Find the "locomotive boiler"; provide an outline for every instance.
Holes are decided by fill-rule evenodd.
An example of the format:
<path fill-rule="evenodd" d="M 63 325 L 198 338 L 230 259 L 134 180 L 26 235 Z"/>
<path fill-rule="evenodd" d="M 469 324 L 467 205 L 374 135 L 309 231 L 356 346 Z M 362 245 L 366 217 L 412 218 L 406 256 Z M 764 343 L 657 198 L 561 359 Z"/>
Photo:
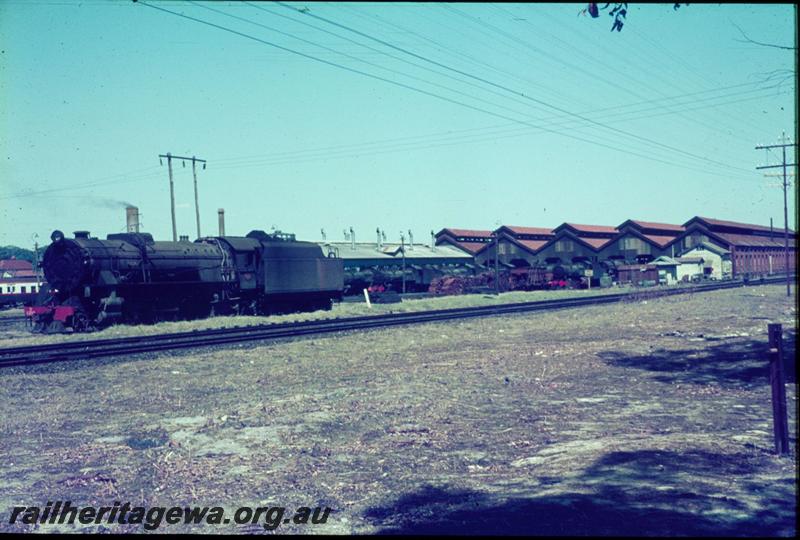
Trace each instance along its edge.
<path fill-rule="evenodd" d="M 323 256 L 321 248 L 314 243 L 295 241 L 293 235 L 269 234 L 262 231 L 252 231 L 245 237 L 226 236 L 201 238 L 193 242 L 156 242 L 149 233 L 110 234 L 103 240 L 91 238 L 87 232 L 77 231 L 74 238 L 68 239 L 59 231 L 54 231 L 41 263 L 51 289 L 51 297 L 42 305 L 27 308 L 25 312 L 36 320 L 35 328 L 45 331 L 57 331 L 67 327 L 79 332 L 117 322 L 148 323 L 164 320 L 201 318 L 213 314 L 266 314 L 331 308 L 331 301 L 341 299 L 343 287 L 343 265 L 340 258 Z"/>

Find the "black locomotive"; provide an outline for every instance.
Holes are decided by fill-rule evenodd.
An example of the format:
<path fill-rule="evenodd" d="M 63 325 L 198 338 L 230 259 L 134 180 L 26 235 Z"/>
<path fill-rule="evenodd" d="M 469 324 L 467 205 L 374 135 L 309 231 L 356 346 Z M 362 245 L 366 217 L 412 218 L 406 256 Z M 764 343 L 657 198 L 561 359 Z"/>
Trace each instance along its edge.
<path fill-rule="evenodd" d="M 215 314 L 262 314 L 330 309 L 332 300 L 341 300 L 343 288 L 343 263 L 339 257 L 325 257 L 317 243 L 295 241 L 294 235 L 270 234 L 256 230 L 243 237 L 205 237 L 192 242 L 157 242 L 147 233 L 109 234 L 105 240 L 90 238 L 88 232 L 77 231 L 74 239 L 68 239 L 58 230 L 51 235 L 52 244 L 45 251 L 42 266 L 52 294 L 42 305 L 27 308 L 26 313 L 35 319 L 35 328 L 44 331 L 59 331 L 66 327 L 78 332 L 119 322 L 132 323 L 148 323 L 164 320 L 200 318 Z"/>

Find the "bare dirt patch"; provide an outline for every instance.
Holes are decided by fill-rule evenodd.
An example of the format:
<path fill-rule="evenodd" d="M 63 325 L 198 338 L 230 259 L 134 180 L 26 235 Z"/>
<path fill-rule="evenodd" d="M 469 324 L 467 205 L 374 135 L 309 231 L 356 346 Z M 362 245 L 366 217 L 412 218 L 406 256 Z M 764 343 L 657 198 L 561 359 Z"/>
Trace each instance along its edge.
<path fill-rule="evenodd" d="M 9 530 L 10 507 L 68 499 L 77 504 L 220 505 L 231 511 L 240 505 L 329 506 L 335 510 L 325 526 L 282 526 L 277 532 L 334 533 L 410 532 L 572 534 L 723 535 L 794 535 L 795 526 L 796 459 L 772 456 L 771 411 L 766 365 L 766 323 L 781 322 L 786 327 L 787 360 L 794 357 L 797 311 L 781 286 L 761 286 L 563 311 L 438 323 L 272 343 L 3 370 L 0 385 L 0 530 Z M 793 452 L 796 444 L 796 375 L 792 369 L 787 390 Z M 161 531 L 258 532 L 257 528 L 172 525 Z M 141 526 L 104 526 L 118 532 L 141 531 Z M 75 530 L 47 525 L 42 530 Z"/>

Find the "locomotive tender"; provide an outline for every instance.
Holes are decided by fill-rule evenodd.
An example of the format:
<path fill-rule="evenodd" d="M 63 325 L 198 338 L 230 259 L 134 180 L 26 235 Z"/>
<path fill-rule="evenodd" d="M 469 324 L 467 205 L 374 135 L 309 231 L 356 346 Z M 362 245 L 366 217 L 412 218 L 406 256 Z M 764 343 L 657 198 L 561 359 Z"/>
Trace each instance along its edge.
<path fill-rule="evenodd" d="M 146 323 L 179 318 L 192 319 L 217 314 L 263 314 L 330 309 L 332 300 L 341 300 L 343 288 L 343 264 L 341 258 L 324 256 L 320 247 L 314 243 L 295 241 L 293 235 L 271 234 L 256 230 L 243 237 L 226 236 L 201 238 L 192 243 L 155 241 L 149 233 L 109 234 L 105 240 L 90 238 L 88 232 L 77 231 L 74 239 L 66 239 L 61 231 L 55 230 L 51 236 L 52 243 L 44 253 L 42 265 L 52 296 L 42 305 L 26 308 L 26 315 L 35 318 L 37 331 L 58 331 L 69 327 L 78 332 L 119 322 Z"/>

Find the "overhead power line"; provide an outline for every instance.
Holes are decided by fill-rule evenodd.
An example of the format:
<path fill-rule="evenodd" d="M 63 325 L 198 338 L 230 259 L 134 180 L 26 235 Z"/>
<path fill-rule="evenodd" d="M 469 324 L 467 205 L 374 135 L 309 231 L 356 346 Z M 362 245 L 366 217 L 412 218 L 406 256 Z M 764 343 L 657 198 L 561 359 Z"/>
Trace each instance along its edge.
<path fill-rule="evenodd" d="M 218 159 L 216 161 L 221 164 L 216 169 L 230 169 L 302 163 L 331 159 L 368 156 L 404 151 L 421 150 L 445 147 L 460 144 L 470 144 L 529 135 L 538 130 L 526 126 L 511 128 L 519 125 L 516 121 L 498 125 L 395 138 L 289 151 Z M 161 173 L 152 173 L 142 174 L 141 171 L 150 171 L 159 167 L 150 167 L 143 169 L 106 177 L 87 183 L 35 191 L 28 190 L 2 196 L 0 200 L 27 197 L 43 198 L 48 197 L 84 197 L 77 195 L 51 195 L 51 194 L 140 181 L 159 177 Z M 763 98 L 759 95 L 753 97 L 730 101 L 722 104 L 729 104 Z M 742 92 L 718 97 L 730 97 L 748 92 Z M 609 107 L 601 110 L 612 110 L 620 107 Z M 647 118 L 671 113 L 663 112 Z M 729 175 L 718 175 L 722 178 L 729 179 Z M 748 179 L 756 183 L 757 179 Z M 690 111 L 699 107 L 686 109 Z"/>
<path fill-rule="evenodd" d="M 624 149 L 594 140 L 588 139 L 571 134 L 559 132 L 535 125 L 528 122 L 478 107 L 406 84 L 350 67 L 323 59 L 282 46 L 246 33 L 195 17 L 165 9 L 155 5 L 140 1 L 139 4 L 160 11 L 224 31 L 318 62 L 413 91 L 476 111 L 492 115 L 496 117 L 530 126 L 544 131 L 629 155 L 633 155 L 644 159 L 691 170 L 699 170 L 693 167 L 685 165 Z M 729 165 L 700 157 L 702 160 L 723 166 Z M 567 111 L 556 108 L 567 114 L 574 114 Z M 602 127 L 606 127 L 601 124 L 589 121 Z M 718 174 L 705 171 L 700 171 L 709 174 Z"/>
<path fill-rule="evenodd" d="M 658 69 L 649 69 L 653 66 L 652 55 L 645 55 L 636 47 L 625 48 L 625 61 L 621 69 L 613 62 L 607 62 L 607 58 L 616 58 L 619 53 L 608 46 L 604 39 L 600 44 L 600 50 L 595 42 L 590 46 L 586 45 L 585 34 L 580 34 L 574 27 L 568 25 L 542 10 L 537 10 L 537 14 L 557 24 L 579 38 L 583 38 L 583 42 L 575 43 L 575 40 L 562 39 L 561 34 L 548 32 L 533 24 L 529 18 L 525 19 L 524 24 L 531 29 L 537 37 L 546 37 L 549 43 L 581 58 L 587 67 L 599 67 L 605 72 L 609 72 L 633 84 L 613 84 L 620 92 L 624 92 L 641 99 L 642 94 L 633 90 L 634 85 L 645 89 L 647 95 L 666 96 L 664 89 L 670 87 L 679 88 L 675 81 L 684 80 L 673 71 L 669 72 L 665 62 L 658 62 Z M 725 118 L 714 118 L 710 124 L 700 120 L 697 115 L 685 114 L 685 111 L 679 109 L 675 111 L 685 120 L 704 127 L 714 133 L 735 138 L 747 143 L 749 147 L 750 140 L 738 134 L 738 130 L 725 123 Z M 493 9 L 507 16 L 513 16 L 509 10 L 493 3 Z M 549 50 L 542 53 L 544 58 L 558 61 Z M 652 81 L 646 81 L 642 78 L 632 76 L 633 72 L 647 76 Z M 632 65 L 633 57 L 639 57 L 643 63 Z M 592 54 L 601 50 L 605 52 L 604 56 Z M 663 54 L 669 58 L 680 55 L 667 55 L 659 50 Z M 728 127 L 729 131 L 726 135 L 722 129 Z M 664 107 L 673 107 L 668 103 L 664 103 Z M 741 154 L 734 157 L 741 160 Z"/>
<path fill-rule="evenodd" d="M 712 163 L 719 166 L 746 172 L 751 172 L 747 169 L 732 166 L 727 163 L 716 161 L 651 139 L 600 123 L 534 97 L 529 96 L 522 92 L 494 82 L 484 78 L 441 63 L 398 46 L 350 27 L 301 9 L 289 5 L 283 2 L 275 2 L 279 5 L 302 14 L 350 31 L 356 34 L 426 62 L 506 91 L 543 106 L 575 117 L 604 129 L 610 130 L 621 135 L 640 140 L 698 159 Z"/>
<path fill-rule="evenodd" d="M 524 136 L 534 133 L 538 130 L 513 123 L 489 127 L 420 136 L 415 136 L 377 141 L 371 141 L 311 149 L 298 150 L 262 155 L 216 160 L 220 163 L 227 163 L 216 168 L 230 168 L 266 165 L 277 165 L 356 156 L 369 156 L 386 153 L 414 150 L 498 140 L 503 138 Z M 662 111 L 661 113 L 639 116 L 632 119 L 650 118 L 672 113 Z M 762 95 L 728 102 L 733 103 L 762 98 Z M 730 179 L 732 175 L 726 174 L 721 178 Z M 747 178 L 748 181 L 757 182 L 756 178 Z M 688 110 L 703 108 L 699 106 Z M 552 127 L 559 124 L 548 124 Z M 513 125 L 519 127 L 509 128 Z"/>

